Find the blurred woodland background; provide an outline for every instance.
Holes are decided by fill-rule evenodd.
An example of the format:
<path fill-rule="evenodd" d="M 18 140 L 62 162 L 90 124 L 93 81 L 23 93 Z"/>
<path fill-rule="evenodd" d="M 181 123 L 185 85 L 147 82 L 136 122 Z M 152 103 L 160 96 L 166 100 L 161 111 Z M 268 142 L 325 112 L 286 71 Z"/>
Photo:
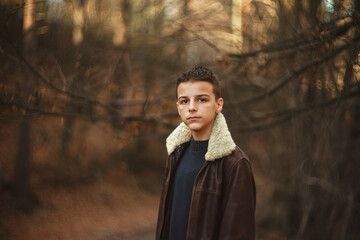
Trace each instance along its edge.
<path fill-rule="evenodd" d="M 179 122 L 175 105 L 175 79 L 183 72 L 197 65 L 203 65 L 213 70 L 221 80 L 224 101 L 224 112 L 235 141 L 249 156 L 252 162 L 257 188 L 256 230 L 257 239 L 360 239 L 360 157 L 360 1 L 354 0 L 117 0 L 0 0 L 0 239 L 153 239 L 166 154 L 165 138 Z"/>

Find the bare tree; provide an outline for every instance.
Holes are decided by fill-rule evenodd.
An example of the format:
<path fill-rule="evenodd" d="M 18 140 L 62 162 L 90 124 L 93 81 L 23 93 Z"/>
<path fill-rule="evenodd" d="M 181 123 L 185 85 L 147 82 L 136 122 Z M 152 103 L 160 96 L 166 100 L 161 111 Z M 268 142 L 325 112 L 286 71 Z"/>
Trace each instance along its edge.
<path fill-rule="evenodd" d="M 30 211 L 33 207 L 32 205 L 30 189 L 30 179 L 31 167 L 32 149 L 31 140 L 32 136 L 31 132 L 32 126 L 32 120 L 27 117 L 29 112 L 25 110 L 25 115 L 21 121 L 18 142 L 18 150 L 15 165 L 13 184 L 13 190 L 16 202 L 19 207 L 25 211 Z M 35 35 L 36 27 L 36 22 L 35 18 L 36 12 L 36 3 L 32 0 L 24 1 L 23 16 L 23 51 L 24 57 L 31 61 L 36 61 L 34 54 L 36 50 L 36 39 Z M 29 96 L 33 105 L 35 101 L 31 99 L 37 100 L 33 92 L 34 88 L 33 78 L 26 69 L 24 72 L 23 87 L 27 96 Z"/>

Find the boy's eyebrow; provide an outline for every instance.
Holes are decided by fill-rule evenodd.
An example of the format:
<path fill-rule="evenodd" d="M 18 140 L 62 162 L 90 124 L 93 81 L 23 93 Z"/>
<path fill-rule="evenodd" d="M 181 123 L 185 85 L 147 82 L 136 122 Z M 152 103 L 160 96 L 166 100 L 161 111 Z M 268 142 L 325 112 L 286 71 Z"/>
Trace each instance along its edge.
<path fill-rule="evenodd" d="M 187 98 L 187 96 L 181 96 L 177 99 L 180 100 L 182 98 Z"/>
<path fill-rule="evenodd" d="M 206 94 L 199 94 L 201 95 L 196 95 L 196 97 L 202 97 L 207 96 L 205 97 L 210 97 L 210 95 Z"/>
<path fill-rule="evenodd" d="M 207 97 L 210 97 L 210 95 L 206 94 L 200 94 L 195 96 L 196 97 L 205 97 L 203 96 Z M 180 100 L 182 98 L 189 98 L 186 96 L 181 96 L 177 99 Z"/>

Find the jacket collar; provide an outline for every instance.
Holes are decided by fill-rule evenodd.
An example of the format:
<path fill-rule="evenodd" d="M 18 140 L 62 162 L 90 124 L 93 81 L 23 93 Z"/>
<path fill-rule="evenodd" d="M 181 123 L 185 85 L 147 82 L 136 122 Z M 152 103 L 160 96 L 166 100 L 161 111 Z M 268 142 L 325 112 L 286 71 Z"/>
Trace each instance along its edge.
<path fill-rule="evenodd" d="M 212 161 L 229 155 L 235 150 L 236 146 L 234 142 L 228 129 L 224 115 L 220 113 L 216 116 L 210 137 L 207 152 L 205 155 L 205 159 L 208 161 Z M 189 142 L 191 138 L 191 130 L 182 122 L 168 137 L 166 140 L 166 144 L 168 155 L 169 155 L 180 145 L 186 142 Z"/>

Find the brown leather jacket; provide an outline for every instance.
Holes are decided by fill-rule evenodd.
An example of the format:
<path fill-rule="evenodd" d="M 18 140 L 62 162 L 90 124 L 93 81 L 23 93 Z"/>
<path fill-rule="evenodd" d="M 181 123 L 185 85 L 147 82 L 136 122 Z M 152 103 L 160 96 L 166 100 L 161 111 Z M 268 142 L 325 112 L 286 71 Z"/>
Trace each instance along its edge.
<path fill-rule="evenodd" d="M 215 240 L 255 239 L 255 221 L 254 217 L 256 200 L 255 185 L 250 163 L 247 157 L 234 143 L 229 132 L 223 115 L 220 113 L 216 118 L 209 141 L 208 153 L 205 156 L 206 161 L 197 176 L 194 183 L 188 223 L 187 235 L 186 240 Z M 169 232 L 169 224 L 171 204 L 173 178 L 176 167 L 181 157 L 189 143 L 188 129 L 183 123 L 167 138 L 167 146 L 169 155 L 165 169 L 165 178 L 160 203 L 156 237 L 157 240 L 167 240 Z"/>

